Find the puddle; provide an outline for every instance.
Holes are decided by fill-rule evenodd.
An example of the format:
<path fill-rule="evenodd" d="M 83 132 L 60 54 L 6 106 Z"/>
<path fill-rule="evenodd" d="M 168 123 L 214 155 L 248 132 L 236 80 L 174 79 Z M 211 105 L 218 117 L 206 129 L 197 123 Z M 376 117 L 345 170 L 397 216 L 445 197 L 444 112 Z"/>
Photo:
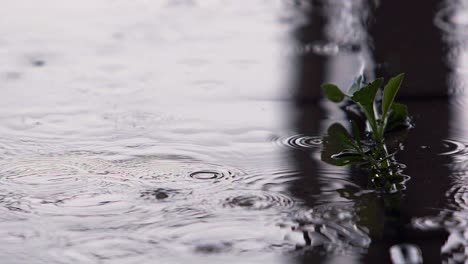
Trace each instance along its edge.
<path fill-rule="evenodd" d="M 95 1 L 86 0 L 73 3 L 45 0 L 40 3 L 4 2 L 0 14 L 5 23 L 0 24 L 0 94 L 0 258 L 13 263 L 163 263 L 427 263 L 462 263 L 467 261 L 468 219 L 468 102 L 466 95 L 468 7 L 460 1 L 421 4 L 401 1 L 271 1 L 255 0 L 248 3 L 220 0 Z M 373 190 L 363 166 L 337 166 L 322 157 L 329 127 L 336 122 L 351 130 L 348 122 L 354 112 L 352 107 L 333 104 L 321 100 L 320 83 L 331 82 L 346 88 L 360 74 L 371 80 L 377 76 L 391 76 L 404 71 L 407 77 L 398 100 L 407 105 L 415 126 L 406 135 L 395 133 L 388 137 L 388 144 L 404 186 L 399 194 L 385 195 Z"/>

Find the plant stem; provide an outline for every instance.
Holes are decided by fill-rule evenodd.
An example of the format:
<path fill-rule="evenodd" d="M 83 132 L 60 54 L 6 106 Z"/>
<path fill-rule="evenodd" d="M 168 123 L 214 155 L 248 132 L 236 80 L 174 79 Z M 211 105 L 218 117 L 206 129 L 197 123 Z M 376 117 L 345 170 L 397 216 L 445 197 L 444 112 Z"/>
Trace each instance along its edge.
<path fill-rule="evenodd" d="M 383 139 L 385 129 L 387 121 L 385 116 L 382 116 L 382 118 L 380 122 L 380 126 L 378 132 L 378 138 Z"/>
<path fill-rule="evenodd" d="M 380 130 L 377 123 L 375 115 L 375 112 L 369 113 L 363 108 L 362 109 L 368 121 L 371 128 L 372 134 L 373 137 L 376 142 L 381 142 L 383 138 L 380 134 L 379 130 Z"/>

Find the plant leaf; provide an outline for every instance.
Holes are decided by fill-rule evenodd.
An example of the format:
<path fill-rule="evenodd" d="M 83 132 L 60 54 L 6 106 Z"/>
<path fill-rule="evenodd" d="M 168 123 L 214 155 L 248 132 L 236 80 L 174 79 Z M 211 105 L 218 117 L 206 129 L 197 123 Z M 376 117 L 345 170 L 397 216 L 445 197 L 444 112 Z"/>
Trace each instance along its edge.
<path fill-rule="evenodd" d="M 364 161 L 364 160 L 363 156 L 359 153 L 355 152 L 342 152 L 331 156 L 333 164 L 334 165 L 340 166 L 344 166 L 350 164 Z"/>
<path fill-rule="evenodd" d="M 357 91 L 364 87 L 365 87 L 364 80 L 364 79 L 363 75 L 361 75 L 357 77 L 352 85 L 348 91 L 348 94 L 351 96 Z"/>
<path fill-rule="evenodd" d="M 383 81 L 383 79 L 382 78 L 378 78 L 371 83 L 366 86 L 355 92 L 351 98 L 354 101 L 358 103 L 363 106 L 373 105 L 374 100 L 377 92 Z"/>
<path fill-rule="evenodd" d="M 342 125 L 338 123 L 334 123 L 329 127 L 328 132 L 329 139 L 334 140 L 332 141 L 338 142 L 342 145 L 344 149 L 348 147 L 354 148 L 356 145 L 353 140 L 351 136 L 346 129 Z"/>
<path fill-rule="evenodd" d="M 408 120 L 408 110 L 406 105 L 398 103 L 393 103 L 392 107 L 387 123 L 385 130 L 387 132 L 402 127 L 406 127 L 410 126 Z"/>
<path fill-rule="evenodd" d="M 345 95 L 336 85 L 330 84 L 322 84 L 321 86 L 322 90 L 327 98 L 331 101 L 337 103 L 341 102 L 344 99 Z"/>
<path fill-rule="evenodd" d="M 401 73 L 395 77 L 391 78 L 387 84 L 385 85 L 384 90 L 382 101 L 382 118 L 384 123 L 385 121 L 385 117 L 387 117 L 388 111 L 391 107 L 398 91 L 404 78 L 404 73 Z"/>
<path fill-rule="evenodd" d="M 351 98 L 352 100 L 360 105 L 369 122 L 373 128 L 373 131 L 376 132 L 377 128 L 373 106 L 376 94 L 379 88 L 382 84 L 383 80 L 382 78 L 378 78 L 371 83 L 364 87 L 359 90 L 360 91 L 355 92 Z"/>
<path fill-rule="evenodd" d="M 342 125 L 338 123 L 333 123 L 328 129 L 327 135 L 324 139 L 324 147 L 322 151 L 321 156 L 322 161 L 326 162 L 333 165 L 342 166 L 358 161 L 362 161 L 362 158 L 358 152 L 356 151 L 357 145 L 347 131 Z"/>

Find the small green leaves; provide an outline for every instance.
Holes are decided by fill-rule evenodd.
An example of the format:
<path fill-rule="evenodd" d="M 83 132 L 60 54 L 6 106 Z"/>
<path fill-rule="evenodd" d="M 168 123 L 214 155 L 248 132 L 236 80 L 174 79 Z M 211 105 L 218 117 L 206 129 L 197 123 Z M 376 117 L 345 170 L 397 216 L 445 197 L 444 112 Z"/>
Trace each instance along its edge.
<path fill-rule="evenodd" d="M 411 126 L 410 125 L 408 121 L 408 111 L 407 106 L 399 103 L 393 103 L 392 108 L 390 114 L 388 118 L 387 124 L 385 128 L 385 131 L 391 131 L 398 128 Z"/>
<path fill-rule="evenodd" d="M 374 111 L 374 102 L 377 92 L 379 88 L 382 84 L 383 80 L 382 78 L 378 78 L 368 85 L 355 92 L 351 98 L 355 102 L 359 104 L 367 119 L 372 129 L 374 135 L 377 136 L 378 127 Z M 380 141 L 380 138 L 376 140 Z"/>
<path fill-rule="evenodd" d="M 385 120 L 386 116 L 387 118 L 388 110 L 392 108 L 391 107 L 395 98 L 396 95 L 400 87 L 404 77 L 404 76 L 403 72 L 395 77 L 391 78 L 389 82 L 385 85 L 384 90 L 384 92 L 382 100 L 382 120 Z"/>
<path fill-rule="evenodd" d="M 336 85 L 330 84 L 324 84 L 321 86 L 324 93 L 328 99 L 334 102 L 340 102 L 346 97 L 347 97 L 360 106 L 361 110 L 365 116 L 372 132 L 373 139 L 378 142 L 381 142 L 384 138 L 384 133 L 389 130 L 401 127 L 409 127 L 409 124 L 407 120 L 407 110 L 404 106 L 400 104 L 394 107 L 394 100 L 404 78 L 404 74 L 402 73 L 390 79 L 390 81 L 385 85 L 382 98 L 381 115 L 374 110 L 376 102 L 375 101 L 377 93 L 383 82 L 383 78 L 378 78 L 366 86 L 363 81 L 363 76 L 359 76 L 354 82 L 349 90 L 348 95 L 344 94 Z"/>
<path fill-rule="evenodd" d="M 341 102 L 344 99 L 345 95 L 336 85 L 330 84 L 322 84 L 321 87 L 326 97 L 331 101 L 337 103 Z"/>
<path fill-rule="evenodd" d="M 340 124 L 336 123 L 329 127 L 328 132 L 329 135 L 332 140 L 341 143 L 343 147 L 346 147 L 355 148 L 356 144 L 345 128 Z"/>
<path fill-rule="evenodd" d="M 383 81 L 383 79 L 382 78 L 378 78 L 368 85 L 362 88 L 354 93 L 351 98 L 354 102 L 358 103 L 362 106 L 364 106 L 373 105 L 376 94 Z"/>
<path fill-rule="evenodd" d="M 385 85 L 382 98 L 381 111 L 376 110 L 376 97 L 379 89 L 383 84 L 383 79 L 379 78 L 366 85 L 363 81 L 363 77 L 359 76 L 345 95 L 338 87 L 332 84 L 322 84 L 322 89 L 326 97 L 333 102 L 341 102 L 345 97 L 359 106 L 361 112 L 366 118 L 366 128 L 370 128 L 370 133 L 364 133 L 362 142 L 358 125 L 355 120 L 351 120 L 354 137 L 347 132 L 346 128 L 337 123 L 330 126 L 327 134 L 324 138 L 324 145 L 321 155 L 322 161 L 337 166 L 343 166 L 358 163 L 369 172 L 369 176 L 375 187 L 391 193 L 400 190 L 404 185 L 404 180 L 399 165 L 396 161 L 394 153 L 389 154 L 386 143 L 398 144 L 398 150 L 403 137 L 400 133 L 408 130 L 395 131 L 398 129 L 411 127 L 408 116 L 408 111 L 405 105 L 393 102 L 404 78 L 404 73 L 393 78 Z M 363 115 L 357 114 L 354 107 L 348 107 L 344 108 L 355 118 L 359 118 Z M 398 133 L 385 134 L 389 131 Z M 385 141 L 384 135 L 389 137 Z"/>

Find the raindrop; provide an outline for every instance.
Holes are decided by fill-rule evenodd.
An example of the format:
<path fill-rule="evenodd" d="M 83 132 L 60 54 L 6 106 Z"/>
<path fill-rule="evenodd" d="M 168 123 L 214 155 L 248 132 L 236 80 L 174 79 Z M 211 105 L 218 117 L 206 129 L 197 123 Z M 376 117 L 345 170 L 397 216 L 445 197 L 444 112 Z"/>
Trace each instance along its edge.
<path fill-rule="evenodd" d="M 36 67 L 40 67 L 45 66 L 45 61 L 40 59 L 35 59 L 31 61 L 31 64 Z"/>
<path fill-rule="evenodd" d="M 164 188 L 158 188 L 149 190 L 142 191 L 139 196 L 145 199 L 168 200 L 167 199 L 181 193 L 177 190 Z"/>

